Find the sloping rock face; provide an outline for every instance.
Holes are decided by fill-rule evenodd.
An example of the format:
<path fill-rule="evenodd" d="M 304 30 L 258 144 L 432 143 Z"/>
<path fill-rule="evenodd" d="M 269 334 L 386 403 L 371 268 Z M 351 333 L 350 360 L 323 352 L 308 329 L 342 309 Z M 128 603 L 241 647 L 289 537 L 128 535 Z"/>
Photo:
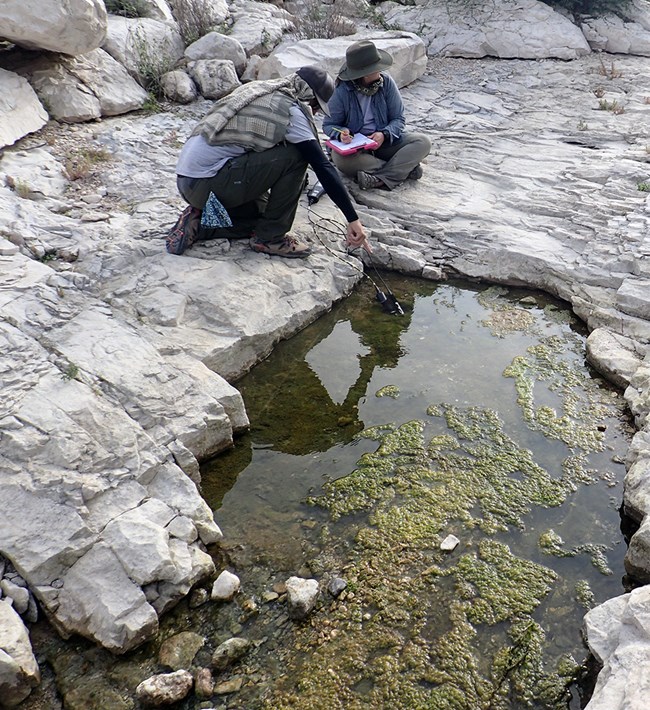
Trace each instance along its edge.
<path fill-rule="evenodd" d="M 0 338 L 3 356 L 12 368 L 2 368 L 3 392 L 0 467 L 3 480 L 0 492 L 0 550 L 11 560 L 63 634 L 83 633 L 108 648 L 120 652 L 139 644 L 157 631 L 157 615 L 186 594 L 197 581 L 213 572 L 214 567 L 204 547 L 222 536 L 197 488 L 175 461 L 181 461 L 191 476 L 199 470 L 193 455 L 207 456 L 231 444 L 233 432 L 248 425 L 240 396 L 230 385 L 195 361 L 170 350 L 172 366 L 136 328 L 118 317 L 105 303 L 86 295 L 71 282 L 59 281 L 48 266 L 16 253 L 0 260 L 1 303 Z"/>
<path fill-rule="evenodd" d="M 16 44 L 29 49 L 41 49 L 73 55 L 83 54 L 100 46 L 104 40 L 107 24 L 107 13 L 103 0 L 67 0 L 63 3 L 59 0 L 4 0 L 0 9 L 0 36 Z"/>
<path fill-rule="evenodd" d="M 389 24 L 417 33 L 424 40 L 430 56 L 482 57 L 491 56 L 502 58 L 540 58 L 551 57 L 563 59 L 574 59 L 591 51 L 582 31 L 567 18 L 556 12 L 548 5 L 537 0 L 503 0 L 498 3 L 469 3 L 459 0 L 443 3 L 430 3 L 425 0 L 416 0 L 413 4 L 404 6 L 390 1 L 382 3 L 379 8 Z"/>
<path fill-rule="evenodd" d="M 630 0 L 625 9 L 625 19 L 609 13 L 596 17 L 583 17 L 580 26 L 592 49 L 614 53 L 628 53 L 643 56 L 650 56 L 650 8 L 646 0 Z"/>

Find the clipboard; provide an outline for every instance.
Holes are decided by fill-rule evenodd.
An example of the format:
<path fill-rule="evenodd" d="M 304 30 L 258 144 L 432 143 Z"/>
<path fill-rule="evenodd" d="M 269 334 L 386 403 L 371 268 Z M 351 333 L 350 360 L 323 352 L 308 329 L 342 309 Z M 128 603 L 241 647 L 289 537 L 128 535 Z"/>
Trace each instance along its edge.
<path fill-rule="evenodd" d="M 354 135 L 350 143 L 344 143 L 335 139 L 328 139 L 325 141 L 326 145 L 336 152 L 342 155 L 349 155 L 355 153 L 360 150 L 373 150 L 379 147 L 379 143 L 359 133 Z"/>

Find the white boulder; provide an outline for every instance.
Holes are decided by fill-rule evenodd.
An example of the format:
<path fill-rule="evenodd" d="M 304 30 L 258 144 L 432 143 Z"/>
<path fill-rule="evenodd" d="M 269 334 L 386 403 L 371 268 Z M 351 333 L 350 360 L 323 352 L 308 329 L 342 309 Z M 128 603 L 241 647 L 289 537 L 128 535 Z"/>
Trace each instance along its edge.
<path fill-rule="evenodd" d="M 268 55 L 280 42 L 284 33 L 293 28 L 292 18 L 290 14 L 281 8 L 269 3 L 252 0 L 235 0 L 230 7 L 234 22 L 230 31 L 229 36 L 239 41 L 248 55 L 257 54 L 264 56 Z"/>
<path fill-rule="evenodd" d="M 67 0 L 63 3 L 59 0 L 4 0 L 0 5 L 0 36 L 16 44 L 29 49 L 40 49 L 72 55 L 83 54 L 100 46 L 104 40 L 107 24 L 107 14 L 103 0 Z"/>
<path fill-rule="evenodd" d="M 587 644 L 598 661 L 603 665 L 591 698 L 584 710 L 623 710 L 627 708 L 645 708 L 650 691 L 650 587 L 646 586 L 635 589 L 630 593 L 609 600 L 588 612 L 584 620 L 584 625 Z"/>
<path fill-rule="evenodd" d="M 200 37 L 205 31 L 206 27 L 213 29 L 223 25 L 231 17 L 227 0 L 193 0 L 189 2 L 185 0 L 169 0 L 172 12 L 179 26 L 183 28 L 184 37 L 190 43 Z"/>
<path fill-rule="evenodd" d="M 289 617 L 297 620 L 304 619 L 313 609 L 319 596 L 319 585 L 316 579 L 306 579 L 293 576 L 286 580 L 286 584 Z"/>
<path fill-rule="evenodd" d="M 164 22 L 174 23 L 175 22 L 173 14 L 169 4 L 164 0 L 138 0 L 138 4 L 139 16 Z"/>
<path fill-rule="evenodd" d="M 240 588 L 240 581 L 238 577 L 227 570 L 223 570 L 213 584 L 211 595 L 211 599 L 215 601 L 231 601 Z"/>
<path fill-rule="evenodd" d="M 40 674 L 37 662 L 32 651 L 28 633 L 18 613 L 13 609 L 10 601 L 0 599 L 0 701 L 3 707 L 14 707 L 24 700 L 40 682 Z"/>
<path fill-rule="evenodd" d="M 196 84 L 186 72 L 182 70 L 173 70 L 163 75 L 161 79 L 161 88 L 165 97 L 171 101 L 178 103 L 185 104 L 190 103 L 196 99 L 198 95 Z"/>
<path fill-rule="evenodd" d="M 283 47 L 261 62 L 257 71 L 257 79 L 269 79 L 287 75 L 306 65 L 318 65 L 335 77 L 344 62 L 347 48 L 353 43 L 362 39 L 371 39 L 378 48 L 389 52 L 393 59 L 393 63 L 388 72 L 400 87 L 410 84 L 425 73 L 427 61 L 425 44 L 416 35 L 409 32 L 400 32 L 390 31 L 327 39 L 302 40 L 294 44 Z"/>
<path fill-rule="evenodd" d="M 223 59 L 202 59 L 191 63 L 188 68 L 190 75 L 196 84 L 202 96 L 208 99 L 218 99 L 229 93 L 240 84 L 235 67 L 232 61 Z"/>
<path fill-rule="evenodd" d="M 158 707 L 177 703 L 187 696 L 194 684 L 192 673 L 185 670 L 179 670 L 171 673 L 155 675 L 141 682 L 136 689 L 136 698 L 146 706 Z"/>
<path fill-rule="evenodd" d="M 127 71 L 143 85 L 153 77 L 159 77 L 174 68 L 179 59 L 183 57 L 185 47 L 177 26 L 147 18 L 128 18 L 117 16 L 109 16 L 107 34 L 102 48 L 127 69 Z"/>
<path fill-rule="evenodd" d="M 232 37 L 216 32 L 210 32 L 186 48 L 185 53 L 185 57 L 191 61 L 203 59 L 227 59 L 232 61 L 239 76 L 241 76 L 246 68 L 247 62 L 246 52 L 239 41 Z"/>
<path fill-rule="evenodd" d="M 54 119 L 65 122 L 80 122 L 124 113 L 141 108 L 147 99 L 147 92 L 131 77 L 123 66 L 102 49 L 96 49 L 86 54 L 75 57 L 69 57 L 53 55 L 39 59 L 24 68 L 24 72 L 28 74 L 30 82 Z"/>

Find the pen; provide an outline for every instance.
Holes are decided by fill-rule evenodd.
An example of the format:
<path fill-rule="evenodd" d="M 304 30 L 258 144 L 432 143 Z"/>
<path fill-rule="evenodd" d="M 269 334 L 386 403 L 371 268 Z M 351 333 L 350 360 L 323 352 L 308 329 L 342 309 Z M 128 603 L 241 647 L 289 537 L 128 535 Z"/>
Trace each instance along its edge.
<path fill-rule="evenodd" d="M 330 129 L 340 134 L 344 133 L 348 133 L 352 138 L 355 135 L 346 128 L 341 128 L 332 126 Z"/>

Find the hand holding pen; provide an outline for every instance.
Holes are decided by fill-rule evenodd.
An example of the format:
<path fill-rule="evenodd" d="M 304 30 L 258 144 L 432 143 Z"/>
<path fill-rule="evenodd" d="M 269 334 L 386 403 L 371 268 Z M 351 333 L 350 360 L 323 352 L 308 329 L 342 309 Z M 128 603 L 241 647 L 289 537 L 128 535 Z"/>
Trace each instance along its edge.
<path fill-rule="evenodd" d="M 347 128 L 331 127 L 331 130 L 338 134 L 338 140 L 343 143 L 347 144 L 351 142 L 354 134 Z"/>

